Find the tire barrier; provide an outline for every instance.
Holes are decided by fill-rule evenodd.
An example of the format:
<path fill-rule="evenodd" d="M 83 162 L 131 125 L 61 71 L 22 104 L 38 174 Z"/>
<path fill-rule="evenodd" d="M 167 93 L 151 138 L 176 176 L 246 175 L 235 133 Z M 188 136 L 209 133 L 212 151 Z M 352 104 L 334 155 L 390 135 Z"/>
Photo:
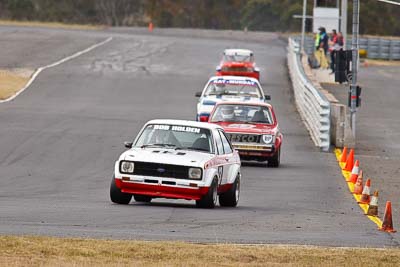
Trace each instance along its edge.
<path fill-rule="evenodd" d="M 343 150 L 335 149 L 334 153 L 337 159 L 339 165 L 342 171 L 342 174 L 346 181 L 350 192 L 352 193 L 354 198 L 367 217 L 377 225 L 379 230 L 391 233 L 397 232 L 393 229 L 392 215 L 391 202 L 387 200 L 384 216 L 383 223 L 378 216 L 378 193 L 377 189 L 371 197 L 371 179 L 368 178 L 363 188 L 363 173 L 359 166 L 359 159 L 354 164 L 354 149 L 351 149 L 347 155 L 347 147 L 344 147 Z"/>
<path fill-rule="evenodd" d="M 400 60 L 400 39 L 391 37 L 374 37 L 360 36 L 359 41 L 359 50 L 360 56 L 364 56 L 366 58 L 373 59 L 396 60 Z M 305 50 L 307 54 L 311 54 L 315 51 L 314 43 L 315 43 L 312 37 L 307 36 L 305 40 Z M 346 42 L 346 50 L 351 50 L 351 42 Z M 296 36 L 295 39 L 300 41 L 301 37 L 300 36 Z M 360 52 L 365 50 L 364 54 Z M 350 36 L 347 37 L 350 38 Z"/>

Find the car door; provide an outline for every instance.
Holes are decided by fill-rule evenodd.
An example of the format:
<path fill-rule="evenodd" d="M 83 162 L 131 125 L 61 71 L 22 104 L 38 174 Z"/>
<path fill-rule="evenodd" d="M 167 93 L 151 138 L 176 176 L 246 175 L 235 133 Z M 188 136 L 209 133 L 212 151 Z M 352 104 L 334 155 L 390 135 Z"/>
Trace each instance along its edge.
<path fill-rule="evenodd" d="M 222 130 L 218 130 L 221 140 L 223 149 L 223 153 L 220 157 L 222 158 L 223 173 L 221 181 L 221 184 L 226 184 L 231 176 L 233 174 L 231 173 L 233 170 L 232 165 L 234 164 L 233 149 L 225 134 Z"/>
<path fill-rule="evenodd" d="M 214 134 L 215 138 L 216 150 L 217 154 L 218 170 L 218 184 L 220 185 L 223 179 L 224 171 L 225 158 L 223 145 L 219 131 L 215 131 Z"/>

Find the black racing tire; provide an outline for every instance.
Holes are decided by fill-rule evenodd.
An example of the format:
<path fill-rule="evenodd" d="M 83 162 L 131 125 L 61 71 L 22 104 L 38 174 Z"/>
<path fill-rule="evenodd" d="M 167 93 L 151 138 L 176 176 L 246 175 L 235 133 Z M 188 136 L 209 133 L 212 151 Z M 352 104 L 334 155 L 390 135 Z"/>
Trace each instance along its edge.
<path fill-rule="evenodd" d="M 219 200 L 220 206 L 225 207 L 236 207 L 239 201 L 240 191 L 240 175 L 238 174 L 232 186 L 228 191 L 223 193 L 219 195 Z"/>
<path fill-rule="evenodd" d="M 111 182 L 110 189 L 110 198 L 113 203 L 122 204 L 129 204 L 132 198 L 132 195 L 130 194 L 124 193 L 117 187 L 115 182 L 115 178 L 113 177 Z"/>
<path fill-rule="evenodd" d="M 280 166 L 280 160 L 281 148 L 279 148 L 277 152 L 276 151 L 275 155 L 267 159 L 268 163 L 267 161 L 267 167 L 271 167 L 276 168 Z"/>
<path fill-rule="evenodd" d="M 148 196 L 142 195 L 133 195 L 135 201 L 138 202 L 144 202 L 148 203 L 151 202 L 152 198 Z"/>
<path fill-rule="evenodd" d="M 218 198 L 218 191 L 217 193 L 218 182 L 217 178 L 213 178 L 215 179 L 213 180 L 206 195 L 203 196 L 200 200 L 196 200 L 196 206 L 199 208 L 205 208 L 212 209 L 216 206 Z"/>

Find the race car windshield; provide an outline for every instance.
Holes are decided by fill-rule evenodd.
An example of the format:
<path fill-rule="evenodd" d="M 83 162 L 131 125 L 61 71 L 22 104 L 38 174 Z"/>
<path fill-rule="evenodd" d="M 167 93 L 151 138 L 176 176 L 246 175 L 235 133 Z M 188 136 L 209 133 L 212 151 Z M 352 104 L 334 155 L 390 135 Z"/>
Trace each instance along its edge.
<path fill-rule="evenodd" d="M 260 98 L 262 95 L 259 86 L 254 82 L 238 81 L 240 82 L 234 81 L 220 81 L 219 80 L 210 82 L 205 92 L 205 96 L 213 95 L 220 96 L 224 95 L 243 96 L 255 97 Z"/>
<path fill-rule="evenodd" d="M 149 124 L 143 131 L 134 146 L 143 148 L 150 147 L 157 147 L 168 148 L 178 150 L 193 150 L 210 153 L 214 153 L 212 140 L 210 130 L 202 128 L 178 125 L 158 124 Z"/>
<path fill-rule="evenodd" d="M 225 105 L 219 105 L 216 109 L 211 118 L 211 122 L 233 122 L 252 123 L 273 124 L 273 121 L 270 109 L 267 107 L 263 106 L 235 104 L 227 104 Z"/>
<path fill-rule="evenodd" d="M 253 62 L 254 60 L 253 56 L 249 55 L 224 55 L 223 61 L 226 62 Z"/>

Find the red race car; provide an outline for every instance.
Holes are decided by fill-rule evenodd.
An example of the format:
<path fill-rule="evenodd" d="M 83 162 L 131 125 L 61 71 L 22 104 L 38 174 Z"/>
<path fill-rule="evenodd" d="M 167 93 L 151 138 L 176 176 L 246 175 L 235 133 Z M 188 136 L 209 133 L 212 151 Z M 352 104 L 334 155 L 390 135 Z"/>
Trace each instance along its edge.
<path fill-rule="evenodd" d="M 279 129 L 277 120 L 273 109 L 271 105 L 266 103 L 228 102 L 219 102 L 214 108 L 209 118 L 209 123 L 215 123 L 223 127 L 233 146 L 239 153 L 242 160 L 256 160 L 262 162 L 267 161 L 267 167 L 279 167 L 280 161 L 281 148 L 283 136 Z"/>
<path fill-rule="evenodd" d="M 219 66 L 217 66 L 216 71 L 216 75 L 219 76 L 229 75 L 232 76 L 244 76 L 256 78 L 258 80 L 260 80 L 260 69 L 256 65 L 253 52 L 251 50 L 243 49 L 226 49 L 223 54 L 223 57 L 221 61 Z"/>

